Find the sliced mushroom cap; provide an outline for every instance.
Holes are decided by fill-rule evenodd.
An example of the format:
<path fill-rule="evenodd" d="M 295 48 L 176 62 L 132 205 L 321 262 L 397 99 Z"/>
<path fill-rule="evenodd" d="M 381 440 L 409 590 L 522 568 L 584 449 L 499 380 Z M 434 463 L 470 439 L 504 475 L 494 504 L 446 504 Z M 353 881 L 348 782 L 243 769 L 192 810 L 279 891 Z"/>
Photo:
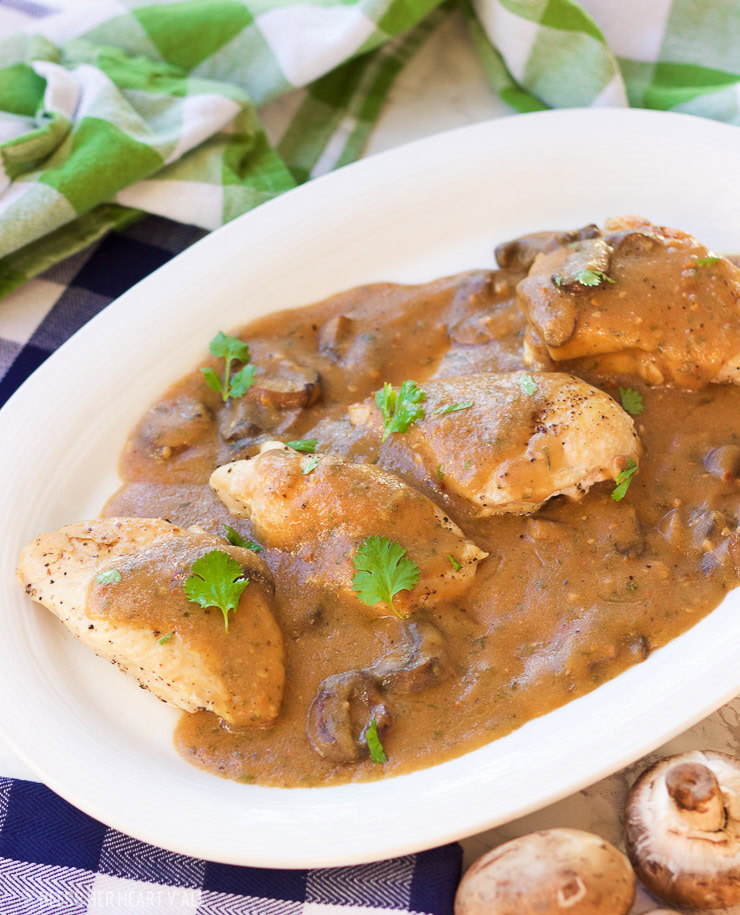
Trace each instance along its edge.
<path fill-rule="evenodd" d="M 165 456 L 184 449 L 196 443 L 210 434 L 213 421 L 213 413 L 205 404 L 195 398 L 185 395 L 159 401 L 146 413 L 139 427 L 139 434 L 148 444 L 152 450 L 161 452 Z"/>
<path fill-rule="evenodd" d="M 589 291 L 589 286 L 584 284 L 582 277 L 583 271 L 592 271 L 602 274 L 608 272 L 612 249 L 602 238 L 595 238 L 580 242 L 565 259 L 553 280 L 557 286 L 572 291 Z"/>
<path fill-rule="evenodd" d="M 430 687 L 444 680 L 450 673 L 450 662 L 444 639 L 440 631 L 428 621 L 421 620 L 407 623 L 404 628 L 404 641 L 367 671 L 376 677 L 383 688 L 405 693 L 414 692 Z"/>
<path fill-rule="evenodd" d="M 732 444 L 718 447 L 709 452 L 704 459 L 704 465 L 707 471 L 717 478 L 725 482 L 729 482 L 740 478 L 740 445 Z"/>
<path fill-rule="evenodd" d="M 317 402 L 321 394 L 318 371 L 300 365 L 288 357 L 278 353 L 261 363 L 253 385 L 247 393 L 248 397 L 258 400 L 263 404 L 283 409 L 308 407 Z M 262 367 L 264 372 L 259 371 Z"/>
<path fill-rule="evenodd" d="M 740 904 L 740 760 L 727 754 L 711 751 L 693 751 L 661 760 L 643 773 L 631 789 L 625 810 L 625 829 L 628 854 L 639 877 L 652 893 L 673 904 L 705 909 L 712 909 Z"/>
<path fill-rule="evenodd" d="M 554 250 L 558 246 L 581 240 L 599 237 L 601 233 L 600 229 L 594 224 L 590 224 L 580 229 L 564 232 L 542 232 L 529 234 L 503 243 L 497 246 L 495 250 L 495 257 L 499 267 L 525 271 L 529 270 L 538 254 Z"/>
<path fill-rule="evenodd" d="M 323 681 L 309 711 L 307 723 L 307 737 L 312 748 L 319 756 L 337 763 L 352 763 L 368 755 L 367 731 L 373 721 L 381 738 L 391 725 L 391 717 L 374 677 L 364 670 L 353 670 L 328 677 Z"/>
<path fill-rule="evenodd" d="M 595 835 L 575 829 L 551 829 L 537 832 L 510 841 L 485 854 L 467 871 L 458 889 L 455 902 L 455 915 L 565 915 L 626 915 L 633 902 L 635 890 L 635 878 L 627 860 L 613 845 Z"/>

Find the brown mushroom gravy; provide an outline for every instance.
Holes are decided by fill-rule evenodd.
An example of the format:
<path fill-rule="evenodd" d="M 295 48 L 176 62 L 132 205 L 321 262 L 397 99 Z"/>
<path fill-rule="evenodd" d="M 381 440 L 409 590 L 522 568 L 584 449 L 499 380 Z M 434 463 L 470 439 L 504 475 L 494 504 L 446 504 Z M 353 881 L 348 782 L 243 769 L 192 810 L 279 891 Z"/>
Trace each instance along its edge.
<path fill-rule="evenodd" d="M 175 734 L 177 749 L 190 763 L 228 778 L 279 786 L 311 786 L 384 777 L 431 765 L 476 748 L 589 691 L 687 630 L 716 606 L 739 579 L 738 516 L 740 512 L 740 386 L 712 384 L 698 391 L 652 388 L 635 378 L 582 377 L 619 400 L 619 385 L 628 384 L 644 396 L 644 411 L 634 419 L 644 450 L 639 470 L 622 502 L 610 499 L 613 483 L 599 483 L 579 502 L 556 496 L 534 515 L 475 518 L 472 508 L 447 491 L 442 467 L 432 475 L 404 449 L 349 421 L 346 407 L 371 395 L 383 385 L 481 372 L 521 370 L 525 320 L 515 300 L 515 288 L 526 272 L 513 254 L 506 269 L 475 271 L 417 286 L 378 284 L 351 289 L 318 304 L 269 315 L 242 327 L 238 335 L 249 344 L 257 379 L 246 395 L 226 403 L 206 385 L 200 366 L 168 390 L 135 427 L 119 462 L 124 485 L 105 507 L 105 516 L 157 517 L 224 536 L 226 523 L 246 538 L 259 540 L 249 521 L 234 519 L 207 486 L 210 475 L 218 465 L 256 454 L 264 441 L 317 439 L 317 453 L 333 453 L 388 468 L 435 502 L 487 556 L 468 588 L 457 600 L 418 608 L 405 620 L 379 615 L 315 580 L 310 557 L 266 548 L 260 555 L 273 573 L 276 591 L 274 611 L 285 642 L 286 674 L 282 708 L 272 727 L 228 730 L 213 713 L 183 714 Z M 143 569 L 116 599 L 135 615 L 138 601 L 161 599 L 161 586 Z M 353 735 L 375 719 L 389 761 L 377 765 L 359 750 Z M 168 598 L 157 629 L 194 632 L 184 613 L 203 614 L 201 608 Z M 219 611 L 211 609 L 212 644 L 233 647 Z M 235 633 L 247 609 L 231 614 Z M 223 363 L 211 358 L 202 363 L 220 371 Z"/>

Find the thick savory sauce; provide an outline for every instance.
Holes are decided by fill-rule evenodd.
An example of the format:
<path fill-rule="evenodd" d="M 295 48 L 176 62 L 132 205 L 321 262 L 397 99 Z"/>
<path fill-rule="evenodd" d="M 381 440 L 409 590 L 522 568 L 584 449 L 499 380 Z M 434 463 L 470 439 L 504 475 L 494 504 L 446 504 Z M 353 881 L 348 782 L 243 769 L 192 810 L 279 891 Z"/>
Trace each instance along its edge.
<path fill-rule="evenodd" d="M 609 498 L 614 484 L 597 484 L 579 503 L 556 497 L 532 517 L 505 515 L 480 519 L 445 489 L 444 474 L 430 474 L 390 437 L 383 445 L 367 429 L 350 424 L 346 409 L 383 385 L 478 372 L 519 370 L 525 322 L 512 296 L 521 272 L 474 272 L 415 287 L 382 284 L 357 288 L 316 305 L 271 315 L 244 326 L 239 335 L 249 343 L 253 363 L 286 379 L 285 394 L 223 402 L 196 370 L 171 388 L 138 423 L 121 458 L 122 488 L 105 507 L 105 516 L 161 517 L 223 536 L 227 523 L 247 538 L 259 540 L 248 521 L 233 519 L 207 486 L 215 466 L 255 454 L 266 440 L 318 439 L 318 450 L 391 469 L 439 505 L 488 556 L 461 599 L 419 610 L 411 619 L 421 626 L 431 623 L 442 636 L 447 677 L 425 679 L 420 667 L 383 680 L 383 700 L 393 723 L 382 738 L 388 761 L 380 766 L 365 758 L 348 765 L 317 756 L 306 737 L 307 712 L 327 676 L 391 666 L 413 635 L 408 624 L 392 616 L 378 617 L 335 591 L 318 587 L 306 556 L 265 549 L 261 555 L 276 579 L 275 613 L 285 641 L 286 675 L 282 711 L 271 728 L 230 731 L 210 712 L 183 715 L 174 738 L 181 754 L 194 764 L 225 777 L 279 786 L 308 786 L 381 777 L 420 768 L 469 751 L 598 686 L 695 624 L 738 583 L 737 519 L 740 512 L 740 484 L 723 465 L 740 454 L 740 387 L 713 384 L 699 392 L 652 388 L 630 380 L 644 397 L 645 411 L 635 420 L 644 450 L 639 472 L 621 503 Z M 618 399 L 618 381 L 583 377 Z"/>

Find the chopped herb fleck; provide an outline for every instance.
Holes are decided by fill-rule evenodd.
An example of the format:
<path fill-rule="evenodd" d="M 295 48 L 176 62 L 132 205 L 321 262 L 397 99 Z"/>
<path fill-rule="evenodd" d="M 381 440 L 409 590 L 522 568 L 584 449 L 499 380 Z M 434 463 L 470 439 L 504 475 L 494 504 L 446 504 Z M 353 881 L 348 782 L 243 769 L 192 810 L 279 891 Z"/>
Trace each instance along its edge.
<path fill-rule="evenodd" d="M 256 553 L 261 553 L 263 550 L 262 546 L 254 541 L 244 538 L 232 527 L 228 525 L 225 525 L 227 540 L 233 545 L 239 547 L 248 549 Z"/>
<path fill-rule="evenodd" d="M 616 486 L 611 494 L 611 498 L 615 501 L 621 501 L 625 496 L 633 477 L 638 469 L 638 465 L 634 460 L 630 458 L 627 467 L 618 474 L 616 481 Z"/>
<path fill-rule="evenodd" d="M 382 414 L 384 423 L 384 430 L 381 442 L 385 442 L 390 435 L 397 432 L 406 433 L 411 424 L 425 417 L 425 410 L 421 405 L 426 399 L 426 393 L 413 381 L 408 380 L 403 382 L 399 390 L 395 391 L 388 382 L 384 383 L 383 389 L 375 393 L 375 401 Z"/>
<path fill-rule="evenodd" d="M 628 580 L 626 583 L 626 587 L 629 591 L 634 592 L 638 589 L 638 583 L 632 580 Z"/>
<path fill-rule="evenodd" d="M 644 400 L 641 394 L 637 391 L 631 388 L 625 388 L 619 387 L 621 405 L 625 411 L 634 416 L 640 415 L 644 410 Z"/>
<path fill-rule="evenodd" d="M 302 474 L 306 475 L 310 474 L 313 470 L 315 470 L 319 463 L 319 455 L 313 455 L 309 460 L 302 470 Z"/>
<path fill-rule="evenodd" d="M 582 285 L 592 287 L 598 286 L 603 282 L 610 284 L 615 284 L 615 280 L 602 271 L 595 270 L 587 268 L 576 273 L 576 280 Z"/>
<path fill-rule="evenodd" d="M 169 632 L 157 641 L 159 645 L 164 645 L 172 639 L 174 632 Z"/>
<path fill-rule="evenodd" d="M 473 401 L 465 401 L 456 403 L 435 409 L 432 413 L 432 415 L 443 415 L 459 411 L 473 407 Z"/>
<path fill-rule="evenodd" d="M 314 439 L 312 440 L 296 440 L 286 443 L 289 448 L 302 453 L 313 454 L 315 451 L 319 441 Z"/>
<path fill-rule="evenodd" d="M 523 374 L 519 380 L 520 387 L 523 393 L 527 396 L 532 396 L 538 391 L 538 387 L 531 375 L 527 374 Z"/>
<path fill-rule="evenodd" d="M 366 738 L 371 760 L 375 763 L 380 764 L 385 764 L 388 760 L 382 744 L 379 737 L 376 723 L 373 718 L 366 732 Z"/>
<path fill-rule="evenodd" d="M 559 288 L 561 287 L 562 283 L 562 276 L 558 274 L 553 274 L 551 278 L 554 284 Z"/>
<path fill-rule="evenodd" d="M 117 570 L 113 569 L 111 570 L 103 571 L 96 576 L 95 581 L 101 584 L 116 584 L 121 582 L 122 578 L 120 572 Z"/>
<path fill-rule="evenodd" d="M 444 477 L 444 473 L 442 469 L 441 465 L 437 465 L 437 475 L 440 481 L 443 481 Z"/>
<path fill-rule="evenodd" d="M 705 266 L 712 266 L 718 263 L 720 259 L 717 255 L 709 255 L 704 257 L 703 257 L 696 260 L 696 267 Z"/>
<path fill-rule="evenodd" d="M 448 554 L 448 558 L 451 564 L 456 571 L 459 571 L 463 566 L 456 560 L 452 554 Z"/>

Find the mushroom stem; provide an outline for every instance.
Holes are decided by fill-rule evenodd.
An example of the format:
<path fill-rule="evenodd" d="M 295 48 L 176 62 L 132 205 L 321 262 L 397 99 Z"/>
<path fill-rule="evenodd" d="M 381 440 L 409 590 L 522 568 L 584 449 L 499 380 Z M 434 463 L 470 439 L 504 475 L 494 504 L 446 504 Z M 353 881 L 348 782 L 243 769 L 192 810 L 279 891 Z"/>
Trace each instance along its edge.
<path fill-rule="evenodd" d="M 706 766 L 693 762 L 682 762 L 671 767 L 665 777 L 667 791 L 683 821 L 691 828 L 706 832 L 717 832 L 725 826 L 726 816 L 721 790 L 715 774 Z"/>

